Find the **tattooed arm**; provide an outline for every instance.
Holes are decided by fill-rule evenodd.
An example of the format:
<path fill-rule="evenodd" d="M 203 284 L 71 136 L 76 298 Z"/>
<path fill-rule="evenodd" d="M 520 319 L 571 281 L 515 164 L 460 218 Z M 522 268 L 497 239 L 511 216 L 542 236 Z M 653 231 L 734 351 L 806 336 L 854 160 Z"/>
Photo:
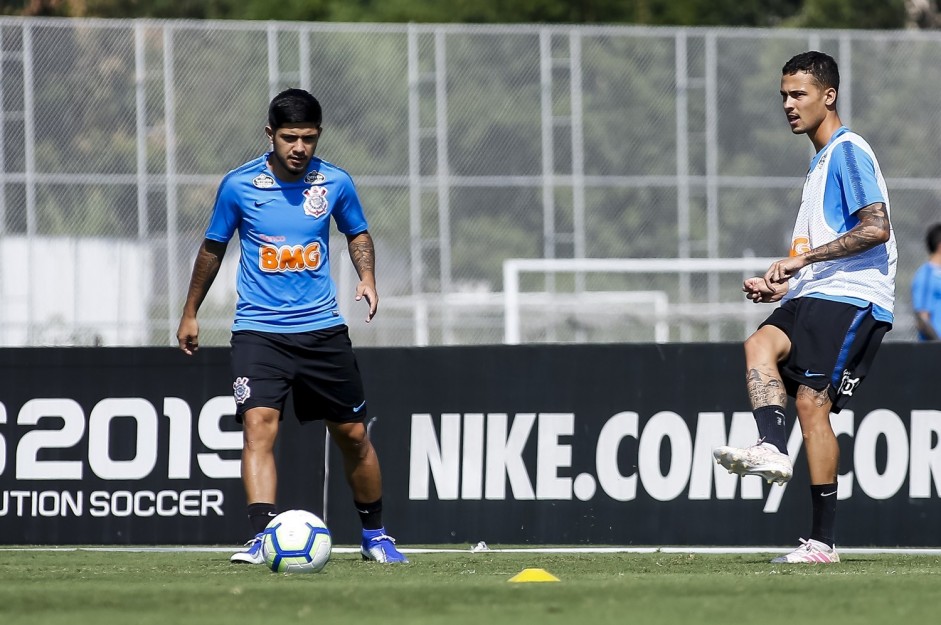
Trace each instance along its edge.
<path fill-rule="evenodd" d="M 839 258 L 859 253 L 888 241 L 890 236 L 890 227 L 888 215 L 885 204 L 881 203 L 875 203 L 860 209 L 857 214 L 859 223 L 843 235 L 831 242 L 816 248 L 804 254 L 807 260 L 806 264 Z"/>
<path fill-rule="evenodd" d="M 349 255 L 360 279 L 356 292 L 356 302 L 364 298 L 370 306 L 366 320 L 367 324 L 376 314 L 379 300 L 376 288 L 375 273 L 375 253 L 373 241 L 368 231 L 364 231 L 355 235 L 347 235 Z"/>
<path fill-rule="evenodd" d="M 227 244 L 207 239 L 200 246 L 194 265 L 187 295 L 177 334 L 180 349 L 190 356 L 198 349 L 198 331 L 197 312 L 217 275 L 226 251 Z"/>
<path fill-rule="evenodd" d="M 891 229 L 887 209 L 884 203 L 878 202 L 864 207 L 856 213 L 860 223 L 836 239 L 802 254 L 777 261 L 769 268 L 764 277 L 769 285 L 784 282 L 805 266 L 816 262 L 832 260 L 860 253 L 888 241 Z"/>

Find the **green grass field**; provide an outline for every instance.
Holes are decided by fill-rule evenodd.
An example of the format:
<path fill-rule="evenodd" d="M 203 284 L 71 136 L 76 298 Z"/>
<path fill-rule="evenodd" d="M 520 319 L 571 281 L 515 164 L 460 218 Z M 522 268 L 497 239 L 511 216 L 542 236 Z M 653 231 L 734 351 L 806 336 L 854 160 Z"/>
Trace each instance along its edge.
<path fill-rule="evenodd" d="M 425 624 L 472 625 L 523 624 L 667 623 L 793 625 L 801 623 L 907 625 L 939 622 L 941 611 L 941 557 L 921 555 L 847 555 L 839 565 L 772 565 L 765 554 L 716 555 L 664 553 L 622 553 L 576 554 L 461 552 L 411 554 L 408 566 L 389 566 L 363 562 L 353 553 L 335 553 L 323 573 L 311 575 L 277 575 L 260 566 L 231 566 L 222 552 L 110 552 L 79 550 L 53 551 L 0 550 L 0 625 L 76 625 L 288 623 Z M 509 579 L 526 568 L 541 568 L 561 579 L 558 583 L 508 583 Z"/>

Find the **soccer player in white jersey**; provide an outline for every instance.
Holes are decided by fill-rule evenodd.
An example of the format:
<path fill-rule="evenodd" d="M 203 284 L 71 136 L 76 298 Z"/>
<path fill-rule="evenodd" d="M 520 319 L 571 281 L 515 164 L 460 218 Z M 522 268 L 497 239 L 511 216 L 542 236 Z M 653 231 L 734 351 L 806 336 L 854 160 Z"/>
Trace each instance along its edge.
<path fill-rule="evenodd" d="M 713 451 L 718 464 L 740 475 L 760 475 L 770 482 L 786 483 L 793 473 L 786 446 L 785 407 L 787 395 L 793 396 L 809 468 L 813 516 L 809 535 L 796 550 L 771 561 L 781 563 L 832 563 L 840 561 L 834 545 L 839 447 L 830 422 L 830 412 L 839 412 L 864 380 L 880 343 L 893 322 L 896 263 L 896 245 L 889 219 L 889 200 L 881 170 L 869 144 L 841 123 L 837 110 L 839 74 L 835 60 L 815 50 L 797 55 L 783 66 L 780 92 L 784 111 L 793 134 L 807 134 L 815 149 L 806 178 L 789 256 L 773 263 L 764 275 L 744 280 L 743 290 L 753 302 L 782 302 L 745 342 L 746 384 L 759 432 L 759 443 L 749 448 L 720 447 Z"/>
<path fill-rule="evenodd" d="M 235 563 L 262 564 L 261 539 L 268 521 L 276 514 L 277 475 L 273 449 L 286 398 L 291 392 L 297 417 L 302 422 L 322 419 L 343 457 L 344 468 L 363 527 L 361 550 L 363 559 L 390 563 L 407 562 L 383 528 L 380 466 L 365 425 L 368 412 L 362 381 L 345 322 L 339 312 L 328 257 L 331 217 L 346 238 L 351 259 L 360 279 L 354 299 L 368 302 L 368 323 L 376 313 L 378 302 L 374 266 L 374 246 L 353 181 L 344 170 L 313 155 L 322 133 L 322 111 L 319 102 L 305 90 L 287 89 L 269 103 L 267 132 L 272 150 L 227 173 L 220 185 L 205 237 L 197 255 L 177 335 L 180 349 L 190 355 L 198 349 L 198 310 L 218 272 L 229 240 L 237 231 L 241 252 L 237 282 L 238 298 L 231 342 L 234 396 L 243 433 L 241 471 L 254 538 L 230 558 Z"/>

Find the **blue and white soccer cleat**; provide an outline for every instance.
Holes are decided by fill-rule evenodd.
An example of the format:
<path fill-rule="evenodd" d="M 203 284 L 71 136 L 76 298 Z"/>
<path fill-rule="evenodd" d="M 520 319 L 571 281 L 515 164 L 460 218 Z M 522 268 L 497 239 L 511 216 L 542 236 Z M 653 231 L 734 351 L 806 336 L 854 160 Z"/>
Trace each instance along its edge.
<path fill-rule="evenodd" d="M 370 560 L 385 563 L 408 563 L 408 559 L 395 547 L 395 540 L 391 537 L 385 534 L 384 527 L 377 530 L 363 530 L 363 537 L 361 547 L 361 553 L 363 560 Z"/>
<path fill-rule="evenodd" d="M 264 564 L 265 560 L 262 552 L 262 548 L 264 533 L 260 533 L 245 543 L 243 550 L 235 553 L 230 557 L 230 562 L 241 564 Z"/>

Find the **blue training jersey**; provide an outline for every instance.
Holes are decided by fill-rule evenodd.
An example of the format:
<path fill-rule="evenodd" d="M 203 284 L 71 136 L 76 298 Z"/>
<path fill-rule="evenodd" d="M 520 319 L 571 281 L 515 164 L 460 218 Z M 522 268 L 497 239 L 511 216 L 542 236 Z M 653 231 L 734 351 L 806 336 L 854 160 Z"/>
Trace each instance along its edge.
<path fill-rule="evenodd" d="M 331 216 L 342 234 L 353 235 L 366 231 L 368 226 L 351 177 L 341 168 L 315 157 L 311 160 L 306 175 L 296 182 L 286 182 L 276 179 L 268 165 L 269 152 L 228 173 L 221 182 L 205 238 L 226 244 L 238 230 L 241 252 L 237 281 L 238 298 L 233 329 L 289 333 L 305 332 L 345 324 L 336 303 L 336 288 L 331 276 L 328 253 Z"/>
<path fill-rule="evenodd" d="M 941 267 L 926 261 L 916 272 L 912 281 L 912 303 L 915 313 L 928 312 L 930 317 L 930 322 L 937 333 L 941 336 Z M 919 338 L 924 341 L 926 337 L 919 332 Z"/>

